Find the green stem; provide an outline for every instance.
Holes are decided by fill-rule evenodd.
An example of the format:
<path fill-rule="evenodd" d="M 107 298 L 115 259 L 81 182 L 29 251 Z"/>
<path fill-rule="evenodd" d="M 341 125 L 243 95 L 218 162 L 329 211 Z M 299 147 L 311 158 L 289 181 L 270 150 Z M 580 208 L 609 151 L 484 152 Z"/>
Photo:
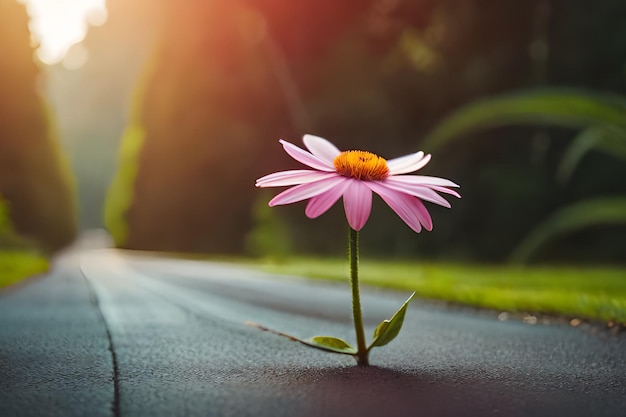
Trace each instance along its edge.
<path fill-rule="evenodd" d="M 358 244 L 358 231 L 349 227 L 349 248 L 348 252 L 350 263 L 350 281 L 352 293 L 352 304 L 353 316 L 356 334 L 357 344 L 357 351 L 355 358 L 359 366 L 365 366 L 369 365 L 368 358 L 368 354 L 362 317 L 358 276 L 358 265 L 359 261 Z"/>

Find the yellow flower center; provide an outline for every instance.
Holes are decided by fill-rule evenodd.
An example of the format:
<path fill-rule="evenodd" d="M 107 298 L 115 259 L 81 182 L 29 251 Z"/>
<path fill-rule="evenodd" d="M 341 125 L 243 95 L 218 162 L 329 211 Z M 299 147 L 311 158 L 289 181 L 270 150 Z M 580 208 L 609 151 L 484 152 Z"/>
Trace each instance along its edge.
<path fill-rule="evenodd" d="M 389 169 L 385 159 L 371 152 L 352 150 L 343 152 L 336 157 L 333 162 L 337 172 L 344 176 L 354 178 L 358 180 L 372 181 L 385 179 L 389 174 Z"/>

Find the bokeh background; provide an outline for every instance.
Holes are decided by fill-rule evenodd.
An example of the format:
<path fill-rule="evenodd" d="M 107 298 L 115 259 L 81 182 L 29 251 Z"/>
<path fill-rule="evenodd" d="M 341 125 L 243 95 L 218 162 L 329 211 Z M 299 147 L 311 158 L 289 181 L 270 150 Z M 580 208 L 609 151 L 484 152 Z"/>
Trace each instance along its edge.
<path fill-rule="evenodd" d="M 326 137 L 343 149 L 367 149 L 389 159 L 420 150 L 434 155 L 422 174 L 446 177 L 461 185 L 462 200 L 453 200 L 451 210 L 429 204 L 435 225 L 433 232 L 414 233 L 378 199 L 361 237 L 362 251 L 369 256 L 481 262 L 590 263 L 626 263 L 626 3 L 622 0 L 298 0 L 84 0 L 0 0 L 0 197 L 0 247 L 35 247 L 51 253 L 69 244 L 81 231 L 106 227 L 120 248 L 160 251 L 281 257 L 300 254 L 344 255 L 346 224 L 340 203 L 319 219 L 306 219 L 302 204 L 268 209 L 267 202 L 276 191 L 255 189 L 254 179 L 274 171 L 299 168 L 278 146 L 279 137 L 300 145 L 304 132 Z"/>

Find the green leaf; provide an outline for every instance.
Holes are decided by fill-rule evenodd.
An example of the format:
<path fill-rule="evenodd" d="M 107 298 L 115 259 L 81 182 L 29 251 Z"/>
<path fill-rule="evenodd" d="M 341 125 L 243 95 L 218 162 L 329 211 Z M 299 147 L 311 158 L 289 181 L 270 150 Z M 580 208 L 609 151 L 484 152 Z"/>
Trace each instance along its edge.
<path fill-rule="evenodd" d="M 619 96 L 572 89 L 537 89 L 484 99 L 463 107 L 442 121 L 423 141 L 422 147 L 430 151 L 474 130 L 516 124 L 559 126 L 578 129 L 602 125 L 622 127 L 626 126 L 626 99 Z"/>
<path fill-rule="evenodd" d="M 377 346 L 383 346 L 387 344 L 397 337 L 401 329 L 408 306 L 415 295 L 415 291 L 393 316 L 390 320 L 385 320 L 378 325 L 374 332 L 374 338 L 368 350 Z"/>
<path fill-rule="evenodd" d="M 303 344 L 307 346 L 326 351 L 336 353 L 353 355 L 357 354 L 357 350 L 345 341 L 341 339 L 329 336 L 316 336 L 306 340 L 298 338 L 298 337 L 266 327 L 258 323 L 252 322 L 246 322 L 247 325 L 288 339 Z"/>
<path fill-rule="evenodd" d="M 513 252 L 509 258 L 510 262 L 519 264 L 526 263 L 536 251 L 548 241 L 561 235 L 592 226 L 606 224 L 626 224 L 626 197 L 612 197 L 582 201 L 566 207 L 557 212 L 551 217 L 532 231 Z"/>
<path fill-rule="evenodd" d="M 318 348 L 324 350 L 344 354 L 348 354 L 352 355 L 357 353 L 357 350 L 345 341 L 339 338 L 328 336 L 316 336 L 302 342 L 312 347 Z"/>
<path fill-rule="evenodd" d="M 621 128 L 614 126 L 594 126 L 583 131 L 575 138 L 564 154 L 557 172 L 557 180 L 564 184 L 570 177 L 584 156 L 590 151 L 595 150 L 602 152 L 613 157 L 626 160 L 626 128 Z"/>

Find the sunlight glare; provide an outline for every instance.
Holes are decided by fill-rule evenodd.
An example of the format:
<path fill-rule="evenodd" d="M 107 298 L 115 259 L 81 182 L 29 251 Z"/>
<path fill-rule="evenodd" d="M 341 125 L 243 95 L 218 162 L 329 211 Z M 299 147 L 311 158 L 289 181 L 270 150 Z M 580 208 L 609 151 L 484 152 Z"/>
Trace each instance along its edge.
<path fill-rule="evenodd" d="M 34 42 L 39 45 L 36 53 L 39 60 L 45 64 L 52 65 L 63 60 L 71 47 L 85 39 L 89 25 L 96 26 L 103 24 L 106 20 L 107 14 L 105 0 L 17 0 L 26 5 L 30 18 L 29 28 Z"/>

